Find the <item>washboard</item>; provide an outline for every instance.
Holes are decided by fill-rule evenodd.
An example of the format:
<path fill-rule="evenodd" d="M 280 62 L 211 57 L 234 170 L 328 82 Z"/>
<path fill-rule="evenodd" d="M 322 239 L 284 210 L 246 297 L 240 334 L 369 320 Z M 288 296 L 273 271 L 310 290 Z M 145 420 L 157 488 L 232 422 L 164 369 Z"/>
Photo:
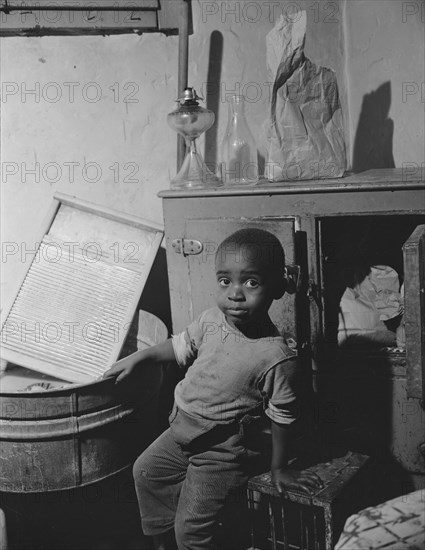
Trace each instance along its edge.
<path fill-rule="evenodd" d="M 74 383 L 89 383 L 101 376 L 118 358 L 155 257 L 163 237 L 163 231 L 160 225 L 57 193 L 44 224 L 31 262 L 18 291 L 2 312 L 1 345 L 1 358 L 6 361 Z"/>

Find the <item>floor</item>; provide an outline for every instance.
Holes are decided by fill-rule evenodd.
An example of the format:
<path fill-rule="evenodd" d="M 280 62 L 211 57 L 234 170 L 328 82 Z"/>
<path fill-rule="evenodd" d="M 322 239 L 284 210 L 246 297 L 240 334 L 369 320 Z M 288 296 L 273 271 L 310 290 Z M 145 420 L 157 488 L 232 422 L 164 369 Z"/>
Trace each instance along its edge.
<path fill-rule="evenodd" d="M 142 534 L 137 500 L 134 488 L 131 467 L 124 472 L 98 483 L 70 491 L 60 491 L 40 494 L 0 493 L 0 508 L 4 510 L 6 516 L 9 545 L 8 550 L 153 550 L 150 539 Z M 401 478 L 391 489 L 392 482 L 396 482 L 398 477 L 392 467 L 384 468 L 380 461 L 371 466 L 370 470 L 365 469 L 365 478 L 362 483 L 356 483 L 355 491 L 358 504 L 357 509 L 383 501 L 397 494 L 408 492 L 407 485 L 402 485 L 405 490 L 400 491 Z"/>
<path fill-rule="evenodd" d="M 5 511 L 9 545 L 8 550 L 152 550 L 150 538 L 142 536 L 137 501 L 133 486 L 133 482 L 130 470 L 111 479 L 76 490 L 38 494 L 0 494 L 0 507 Z"/>

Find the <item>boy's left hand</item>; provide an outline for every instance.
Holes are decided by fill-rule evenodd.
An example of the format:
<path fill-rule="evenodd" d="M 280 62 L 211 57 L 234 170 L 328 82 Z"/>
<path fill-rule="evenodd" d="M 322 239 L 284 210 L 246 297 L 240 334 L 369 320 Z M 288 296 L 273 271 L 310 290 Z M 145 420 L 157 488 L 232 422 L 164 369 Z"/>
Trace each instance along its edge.
<path fill-rule="evenodd" d="M 323 483 L 319 476 L 312 472 L 286 469 L 281 468 L 272 470 L 272 480 L 279 494 L 283 495 L 286 493 L 286 489 L 290 488 L 302 490 L 308 494 L 313 494 L 323 487 Z"/>

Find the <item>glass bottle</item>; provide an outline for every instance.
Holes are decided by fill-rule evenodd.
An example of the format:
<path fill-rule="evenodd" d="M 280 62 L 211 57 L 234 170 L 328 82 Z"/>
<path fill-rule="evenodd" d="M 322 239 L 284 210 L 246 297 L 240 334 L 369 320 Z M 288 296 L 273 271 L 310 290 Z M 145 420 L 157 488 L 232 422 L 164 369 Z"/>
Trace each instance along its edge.
<path fill-rule="evenodd" d="M 257 147 L 246 120 L 244 110 L 245 98 L 241 95 L 234 95 L 226 98 L 229 106 L 228 113 L 228 124 L 224 138 L 221 151 L 221 174 L 222 180 L 225 185 L 255 185 L 258 181 L 258 170 Z"/>

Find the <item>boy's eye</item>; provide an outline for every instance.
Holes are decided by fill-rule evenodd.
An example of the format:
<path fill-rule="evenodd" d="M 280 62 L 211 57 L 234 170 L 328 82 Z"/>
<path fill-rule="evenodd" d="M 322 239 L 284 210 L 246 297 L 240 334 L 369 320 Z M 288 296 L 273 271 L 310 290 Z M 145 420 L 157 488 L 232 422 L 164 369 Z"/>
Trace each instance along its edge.
<path fill-rule="evenodd" d="M 223 287 L 228 287 L 226 286 L 230 285 L 230 280 L 226 278 L 223 277 L 218 280 L 219 285 Z"/>
<path fill-rule="evenodd" d="M 247 283 L 245 283 L 248 288 L 255 289 L 253 288 L 258 288 L 260 284 L 257 280 L 251 279 L 250 279 L 245 282 Z"/>

